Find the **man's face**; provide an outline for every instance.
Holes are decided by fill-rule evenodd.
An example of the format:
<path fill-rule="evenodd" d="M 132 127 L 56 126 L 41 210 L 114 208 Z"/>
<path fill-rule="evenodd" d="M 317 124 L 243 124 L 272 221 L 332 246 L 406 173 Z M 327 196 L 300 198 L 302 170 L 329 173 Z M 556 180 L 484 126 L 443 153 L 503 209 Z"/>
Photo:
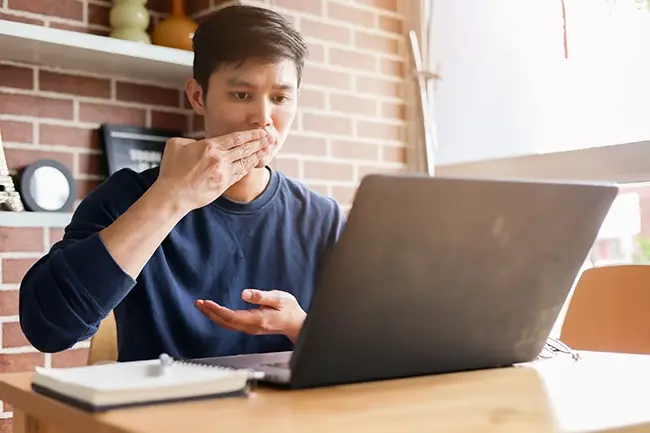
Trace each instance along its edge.
<path fill-rule="evenodd" d="M 291 59 L 275 63 L 246 62 L 240 65 L 225 65 L 214 72 L 210 78 L 207 95 L 203 101 L 203 92 L 197 84 L 188 86 L 188 95 L 197 113 L 204 116 L 205 131 L 206 137 L 216 137 L 234 132 L 257 128 L 265 129 L 267 133 L 275 135 L 277 139 L 270 153 L 256 167 L 264 168 L 275 156 L 285 140 L 296 114 L 298 93 L 296 68 Z"/>

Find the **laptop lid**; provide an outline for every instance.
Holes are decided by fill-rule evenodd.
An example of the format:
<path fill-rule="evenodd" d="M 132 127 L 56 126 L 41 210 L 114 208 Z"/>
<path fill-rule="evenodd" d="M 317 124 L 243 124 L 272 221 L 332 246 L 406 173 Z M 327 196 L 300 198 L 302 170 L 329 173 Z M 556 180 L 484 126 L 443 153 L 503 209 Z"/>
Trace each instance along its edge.
<path fill-rule="evenodd" d="M 514 180 L 444 178 L 413 175 L 372 175 L 364 178 L 359 187 L 345 228 L 324 269 L 291 361 L 292 387 L 306 387 L 497 367 L 533 360 L 540 352 L 618 191 L 615 185 Z"/>

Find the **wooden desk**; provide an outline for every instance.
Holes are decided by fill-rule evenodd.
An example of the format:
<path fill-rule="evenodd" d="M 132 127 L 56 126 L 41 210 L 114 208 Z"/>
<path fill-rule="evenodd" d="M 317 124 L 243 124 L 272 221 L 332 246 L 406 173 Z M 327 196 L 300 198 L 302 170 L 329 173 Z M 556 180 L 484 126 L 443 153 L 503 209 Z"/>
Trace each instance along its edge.
<path fill-rule="evenodd" d="M 16 411 L 15 433 L 73 433 L 77 432 L 126 433 L 180 432 L 199 433 L 220 431 L 279 433 L 302 432 L 400 432 L 404 431 L 423 432 L 435 431 L 454 432 L 516 432 L 595 431 L 638 432 L 650 430 L 650 356 L 585 353 L 581 361 L 566 359 L 547 360 L 510 368 L 294 391 L 271 390 L 259 387 L 248 397 L 163 405 L 121 410 L 97 415 L 88 414 L 31 392 L 30 387 L 31 373 L 16 373 L 0 375 L 0 399 L 10 402 Z"/>

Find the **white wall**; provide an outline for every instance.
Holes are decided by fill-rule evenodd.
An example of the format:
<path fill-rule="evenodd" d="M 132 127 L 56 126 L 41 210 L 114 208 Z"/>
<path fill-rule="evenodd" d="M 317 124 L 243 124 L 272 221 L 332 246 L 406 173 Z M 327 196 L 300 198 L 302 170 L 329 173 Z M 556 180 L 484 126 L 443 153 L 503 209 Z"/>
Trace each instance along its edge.
<path fill-rule="evenodd" d="M 569 59 L 564 58 L 561 0 L 435 0 L 433 54 L 440 66 L 442 80 L 437 83 L 435 102 L 439 146 L 435 164 L 443 165 L 615 144 L 650 139 L 650 13 L 639 13 L 634 7 L 634 0 L 618 0 L 616 9 L 612 10 L 606 0 L 566 0 Z"/>

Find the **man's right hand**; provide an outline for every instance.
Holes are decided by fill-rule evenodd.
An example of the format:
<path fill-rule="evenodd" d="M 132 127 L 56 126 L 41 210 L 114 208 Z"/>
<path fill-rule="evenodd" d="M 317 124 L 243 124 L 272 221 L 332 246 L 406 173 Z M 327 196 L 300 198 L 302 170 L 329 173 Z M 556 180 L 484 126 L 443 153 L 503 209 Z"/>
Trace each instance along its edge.
<path fill-rule="evenodd" d="M 186 212 L 205 206 L 218 198 L 232 185 L 249 173 L 270 150 L 270 145 L 274 143 L 275 138 L 262 129 L 253 129 L 198 141 L 184 138 L 172 138 L 166 144 L 160 167 L 160 171 L 156 184 L 171 193 Z"/>
<path fill-rule="evenodd" d="M 262 129 L 256 129 L 198 141 L 181 138 L 170 139 L 166 144 L 157 181 L 133 205 L 114 222 L 99 233 L 104 244 L 117 264 L 135 280 L 154 252 L 180 219 L 193 210 L 207 205 L 223 194 L 229 187 L 250 172 L 264 155 L 269 152 L 269 142 L 273 143 L 275 138 Z M 270 138 L 267 142 L 267 134 Z"/>

